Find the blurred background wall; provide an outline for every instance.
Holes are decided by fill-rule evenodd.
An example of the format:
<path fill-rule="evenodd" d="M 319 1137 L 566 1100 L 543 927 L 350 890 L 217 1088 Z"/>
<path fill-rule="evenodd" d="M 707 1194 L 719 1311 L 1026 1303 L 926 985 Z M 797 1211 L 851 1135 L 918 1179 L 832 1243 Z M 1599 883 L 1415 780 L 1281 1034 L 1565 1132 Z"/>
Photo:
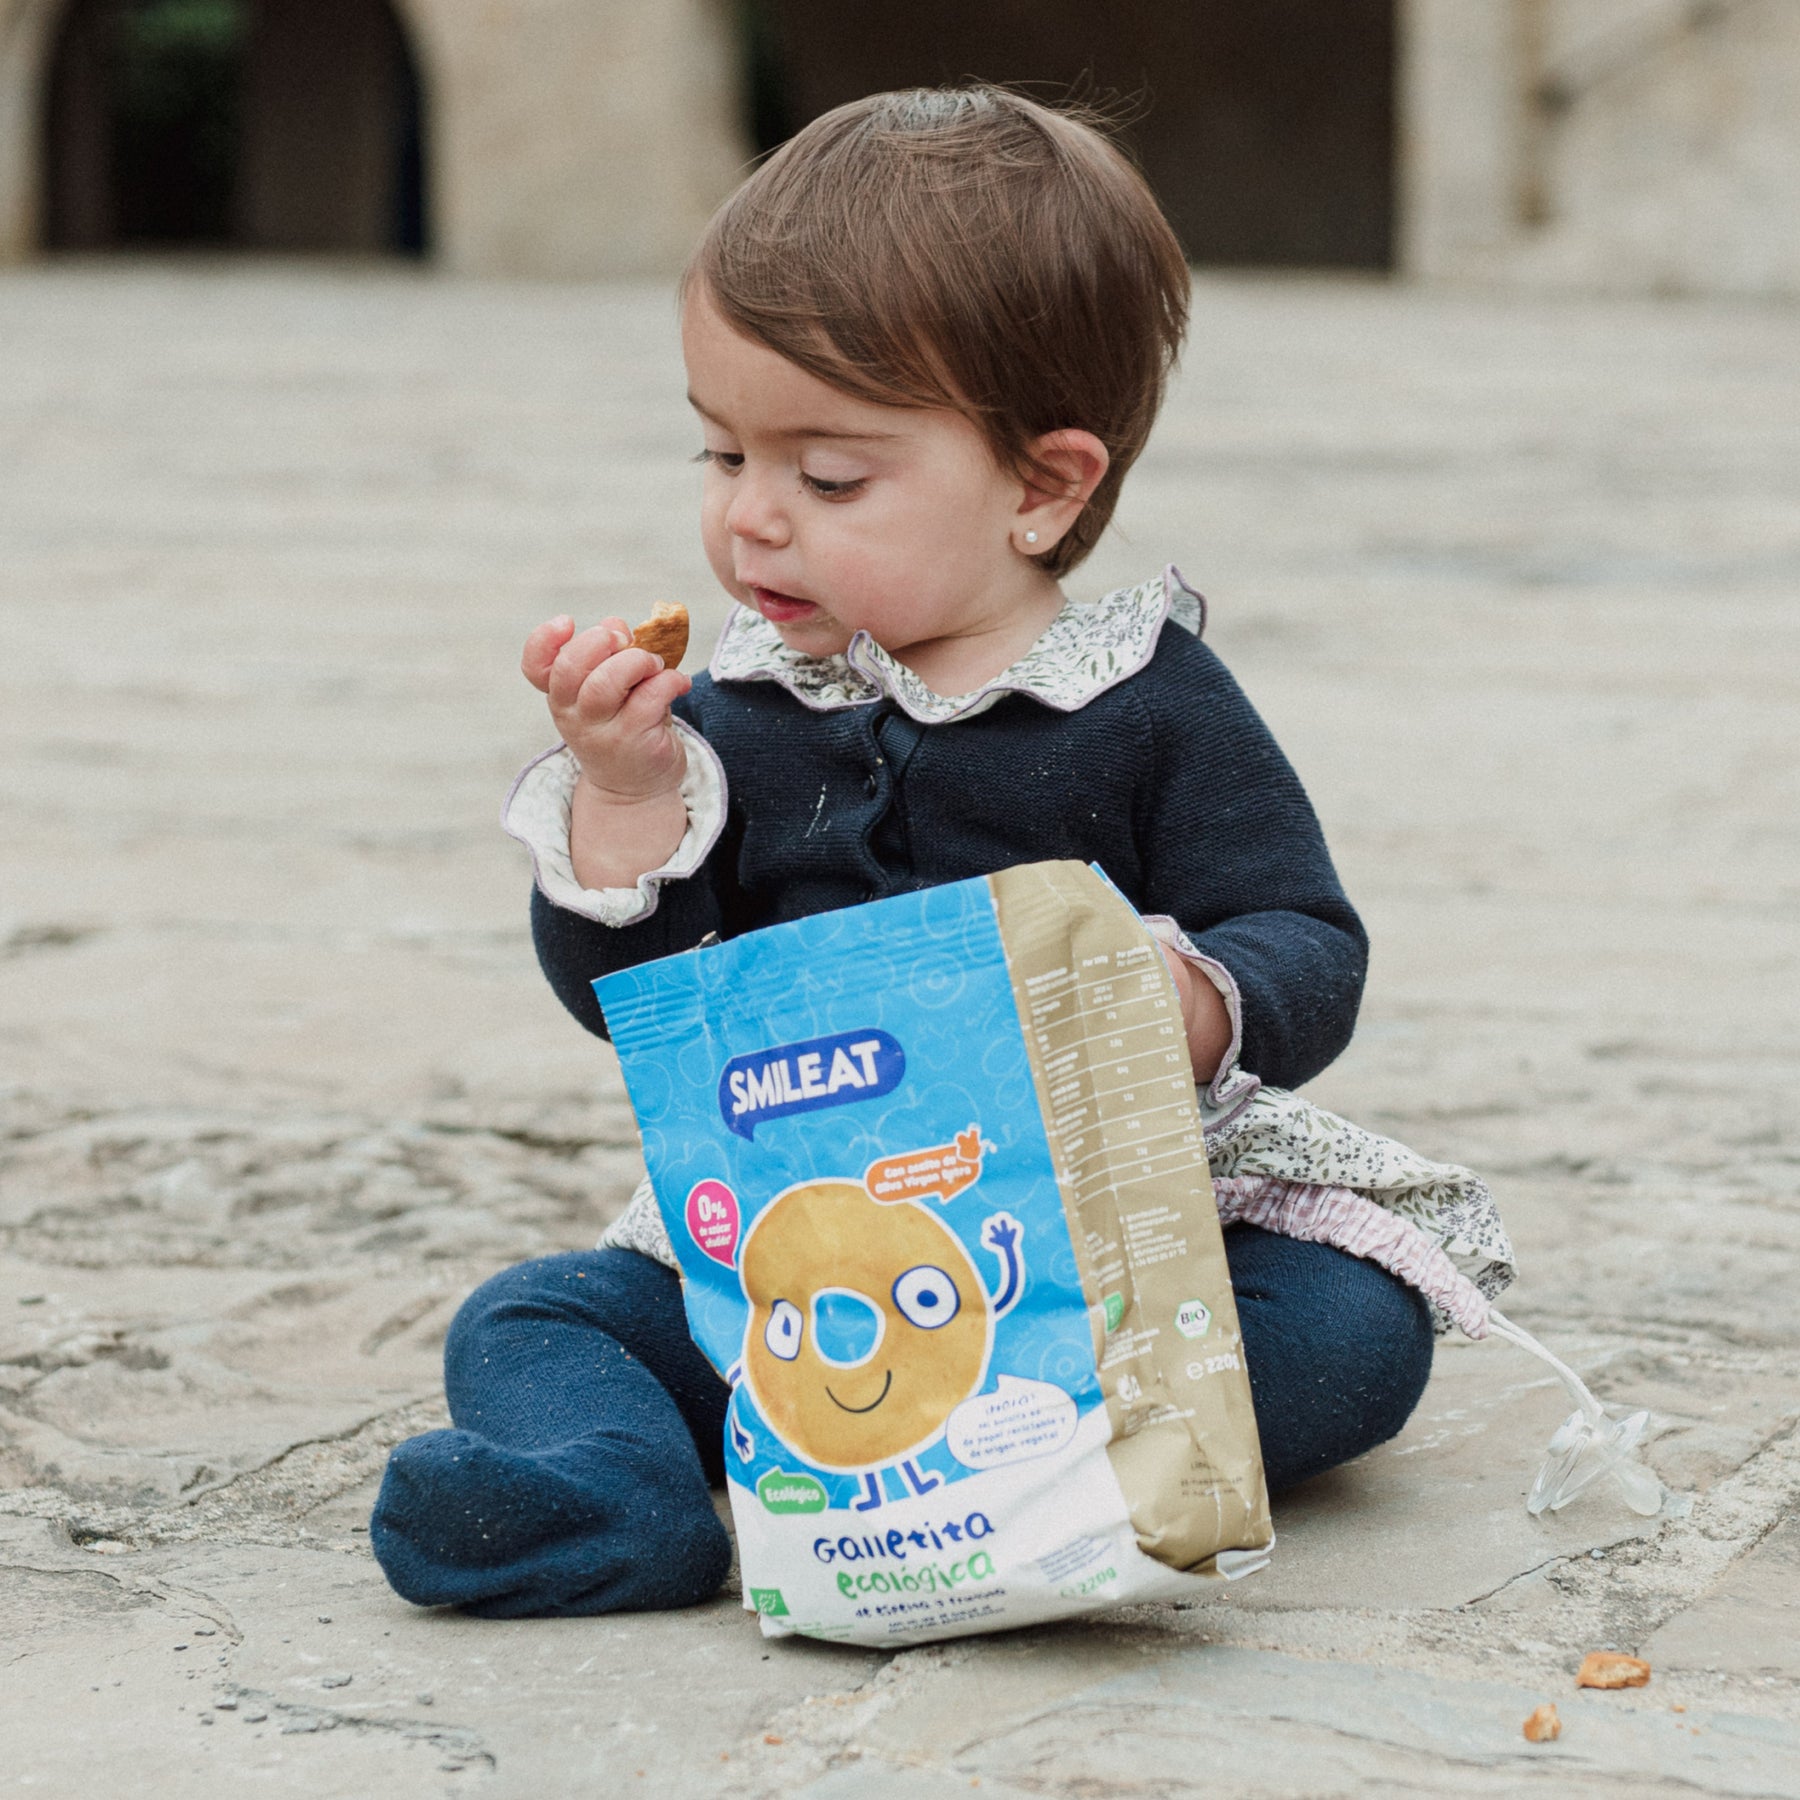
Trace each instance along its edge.
<path fill-rule="evenodd" d="M 721 0 L 0 0 L 0 261 L 56 250 L 98 251 L 143 246 L 424 255 L 455 271 L 573 276 L 657 273 L 676 265 L 745 156 L 735 39 Z"/>
<path fill-rule="evenodd" d="M 1197 264 L 1359 269 L 1453 280 L 1642 291 L 1800 294 L 1800 0 L 1117 0 L 1103 8 L 1083 0 L 731 0 L 0 0 L 0 259 L 150 245 L 425 256 L 454 271 L 583 277 L 667 272 L 745 163 L 833 104 L 882 87 L 986 77 L 1123 105 L 1130 139 Z"/>
<path fill-rule="evenodd" d="M 1401 103 L 1402 265 L 1415 275 L 1626 292 L 1800 295 L 1800 0 L 1406 0 Z"/>

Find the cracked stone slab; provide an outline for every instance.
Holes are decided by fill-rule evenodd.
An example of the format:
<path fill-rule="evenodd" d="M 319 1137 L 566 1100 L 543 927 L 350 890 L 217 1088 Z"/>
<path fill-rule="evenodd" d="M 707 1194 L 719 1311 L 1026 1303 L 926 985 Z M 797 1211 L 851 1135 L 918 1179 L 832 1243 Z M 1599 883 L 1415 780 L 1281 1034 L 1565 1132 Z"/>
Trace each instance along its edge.
<path fill-rule="evenodd" d="M 89 1268 L 156 1267 L 311 1269 L 334 1261 L 393 1268 L 479 1260 L 497 1264 L 594 1235 L 641 1179 L 642 1165 L 628 1116 L 613 1115 L 598 1135 L 566 1136 L 491 1123 L 482 1129 L 452 1119 L 376 1120 L 353 1114 L 331 1117 L 153 1110 L 56 1116 L 36 1095 L 0 1096 L 0 1246 L 34 1262 Z"/>
<path fill-rule="evenodd" d="M 473 1736 L 454 1727 L 411 1734 L 403 1729 L 338 1730 L 321 1728 L 327 1708 L 272 1709 L 243 1701 L 230 1682 L 233 1650 L 209 1609 L 171 1588 L 145 1587 L 106 1611 L 92 1608 L 88 1576 L 64 1578 L 10 1566 L 0 1573 L 0 1585 L 24 1593 L 42 1590 L 55 1624 L 21 1640 L 9 1633 L 9 1654 L 0 1669 L 0 1693 L 5 1705 L 7 1780 L 23 1791 L 152 1795 L 251 1791 L 302 1796 L 379 1792 L 388 1783 L 401 1792 L 433 1791 L 418 1785 L 453 1756 L 459 1764 L 481 1755 Z"/>
<path fill-rule="evenodd" d="M 462 1280 L 419 1271 L 351 1280 L 236 1270 L 151 1268 L 122 1281 L 114 1272 L 26 1265 L 0 1254 L 0 1491 L 55 1490 L 74 1508 L 155 1510 L 192 1504 L 307 1445 L 354 1434 L 375 1417 L 436 1396 L 440 1332 L 462 1291 Z"/>
<path fill-rule="evenodd" d="M 926 1691 L 888 1708 L 870 1728 L 855 1762 L 790 1791 L 814 1800 L 866 1795 L 875 1800 L 947 1792 L 952 1778 L 1034 1795 L 1138 1794 L 1339 1795 L 1375 1790 L 1615 1795 L 1697 1792 L 1772 1799 L 1800 1795 L 1800 1726 L 1723 1711 L 1672 1712 L 1648 1691 L 1624 1697 L 1494 1682 L 1451 1681 L 1415 1671 L 1332 1664 L 1225 1646 L 1206 1645 L 1068 1692 L 1014 1719 L 971 1713 L 955 1691 L 976 1673 L 968 1661 L 940 1669 Z M 1554 1699 L 1565 1723 L 1560 1742 L 1534 1746 L 1522 1739 L 1521 1722 L 1544 1699 Z"/>
<path fill-rule="evenodd" d="M 642 614 L 651 598 L 682 596 L 703 646 L 726 612 L 694 544 L 691 439 L 667 293 L 151 263 L 19 270 L 0 280 L 0 621 L 0 1418 L 0 1706 L 13 1773 L 81 1791 L 743 1795 L 1426 1794 L 1780 1793 L 1800 1714 L 1795 1638 L 1800 1242 L 1800 739 L 1800 530 L 1800 315 L 1789 309 L 1491 298 L 1358 283 L 1202 279 L 1185 371 L 1079 589 L 1117 586 L 1174 556 L 1213 602 L 1209 633 L 1304 776 L 1375 948 L 1357 1041 L 1311 1090 L 1325 1104 L 1492 1178 L 1522 1257 L 1509 1311 L 1569 1355 L 1607 1399 L 1652 1409 L 1651 1461 L 1682 1503 L 1647 1522 L 1600 1498 L 1534 1522 L 1520 1501 L 1564 1401 L 1510 1349 L 1447 1343 L 1418 1416 L 1395 1444 L 1280 1501 L 1276 1565 L 1217 1599 L 889 1657 L 763 1639 L 732 1598 L 660 1618 L 496 1624 L 406 1609 L 369 1559 L 367 1513 L 391 1443 L 441 1423 L 440 1339 L 460 1294 L 516 1258 L 590 1243 L 640 1172 L 628 1105 L 610 1052 L 569 1026 L 534 968 L 521 855 L 495 829 L 497 798 L 547 729 L 515 666 L 523 633 L 551 612 Z M 1608 1645 L 1651 1657 L 1653 1685 L 1639 1695 L 1574 1695 L 1579 1656 Z M 1531 1750 L 1516 1727 L 1540 1698 L 1563 1708 L 1563 1740 Z"/>
<path fill-rule="evenodd" d="M 354 1784 L 398 1780 L 405 1793 L 447 1761 L 471 1779 L 501 1773 L 499 1792 L 566 1791 L 585 1782 L 597 1792 L 693 1793 L 696 1769 L 726 1777 L 761 1745 L 765 1721 L 814 1693 L 859 1684 L 882 1659 L 804 1643 L 765 1646 L 742 1608 L 728 1600 L 686 1612 L 625 1619 L 493 1622 L 410 1608 L 384 1588 L 365 1553 L 186 1543 L 86 1566 L 45 1532 L 12 1520 L 0 1534 L 0 1557 L 25 1606 L 49 1601 L 44 1646 L 0 1669 L 0 1694 L 56 1713 L 55 1684 L 84 1667 L 100 1698 L 71 1700 L 60 1715 L 94 1727 L 91 1750 L 71 1769 L 50 1726 L 8 1740 L 9 1770 L 40 1782 L 121 1765 L 127 1732 L 160 1721 L 136 1764 L 147 1793 L 166 1792 L 203 1770 L 213 1792 L 236 1780 L 320 1781 L 314 1792 L 371 1792 Z"/>
<path fill-rule="evenodd" d="M 1676 1615 L 1646 1640 L 1643 1653 L 1661 1667 L 1800 1686 L 1800 1518 L 1788 1517 L 1730 1567 L 1716 1585 L 1695 1604 Z"/>

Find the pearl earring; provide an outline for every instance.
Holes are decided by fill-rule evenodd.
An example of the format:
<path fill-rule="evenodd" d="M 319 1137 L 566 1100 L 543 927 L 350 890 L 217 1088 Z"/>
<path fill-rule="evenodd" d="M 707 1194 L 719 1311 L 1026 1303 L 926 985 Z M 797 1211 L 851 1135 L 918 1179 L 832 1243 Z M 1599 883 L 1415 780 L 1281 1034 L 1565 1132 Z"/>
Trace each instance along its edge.
<path fill-rule="evenodd" d="M 1035 544 L 1038 540 L 1038 533 L 1033 530 L 1027 530 L 1024 535 L 1026 543 L 1031 544 Z"/>

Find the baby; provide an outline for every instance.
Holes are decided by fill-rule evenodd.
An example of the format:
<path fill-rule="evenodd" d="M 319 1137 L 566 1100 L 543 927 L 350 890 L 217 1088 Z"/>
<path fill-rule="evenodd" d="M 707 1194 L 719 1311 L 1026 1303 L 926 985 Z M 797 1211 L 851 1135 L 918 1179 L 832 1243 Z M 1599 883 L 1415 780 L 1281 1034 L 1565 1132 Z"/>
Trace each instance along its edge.
<path fill-rule="evenodd" d="M 581 1024 L 605 1035 L 590 983 L 610 971 L 814 913 L 1054 857 L 1098 863 L 1160 937 L 1180 995 L 1215 1171 L 1280 1186 L 1279 1230 L 1234 1223 L 1225 1237 L 1268 1476 L 1276 1491 L 1365 1452 L 1402 1428 L 1432 1366 L 1433 1312 L 1417 1286 L 1304 1225 L 1291 1182 L 1405 1191 L 1438 1245 L 1486 1257 L 1499 1282 L 1510 1257 L 1481 1187 L 1285 1094 L 1329 1065 L 1351 1037 L 1367 949 L 1301 785 L 1248 700 L 1200 638 L 1205 608 L 1172 570 L 1094 600 L 1067 597 L 1060 583 L 1092 549 L 1148 436 L 1185 329 L 1189 277 L 1177 242 L 1140 175 L 1091 124 L 1000 90 L 879 94 L 821 117 L 760 166 L 714 218 L 683 281 L 683 355 L 703 444 L 702 536 L 711 569 L 736 606 L 705 673 L 691 678 L 631 642 L 626 622 L 550 620 L 526 640 L 523 672 L 546 696 L 562 745 L 526 770 L 508 801 L 507 825 L 534 853 L 534 936 L 546 977 Z M 674 1260 L 652 1196 L 643 1188 L 597 1250 L 546 1257 L 494 1276 L 463 1305 L 445 1347 L 452 1429 L 414 1438 L 394 1451 L 371 1526 L 376 1556 L 402 1596 L 497 1617 L 691 1605 L 717 1592 L 731 1553 L 708 1490 L 721 1481 L 726 1385 L 688 1338 Z"/>

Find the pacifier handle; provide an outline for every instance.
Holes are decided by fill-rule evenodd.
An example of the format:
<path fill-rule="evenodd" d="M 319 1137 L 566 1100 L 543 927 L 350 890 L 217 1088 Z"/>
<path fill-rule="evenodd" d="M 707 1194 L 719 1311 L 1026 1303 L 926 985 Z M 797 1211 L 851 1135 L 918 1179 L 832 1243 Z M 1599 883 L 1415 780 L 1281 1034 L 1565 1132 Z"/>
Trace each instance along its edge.
<path fill-rule="evenodd" d="M 1539 1358 L 1555 1372 L 1568 1392 L 1591 1422 L 1598 1424 L 1606 1418 L 1605 1409 L 1578 1374 L 1531 1333 L 1509 1319 L 1496 1307 L 1489 1303 L 1488 1322 L 1491 1331 Z"/>

